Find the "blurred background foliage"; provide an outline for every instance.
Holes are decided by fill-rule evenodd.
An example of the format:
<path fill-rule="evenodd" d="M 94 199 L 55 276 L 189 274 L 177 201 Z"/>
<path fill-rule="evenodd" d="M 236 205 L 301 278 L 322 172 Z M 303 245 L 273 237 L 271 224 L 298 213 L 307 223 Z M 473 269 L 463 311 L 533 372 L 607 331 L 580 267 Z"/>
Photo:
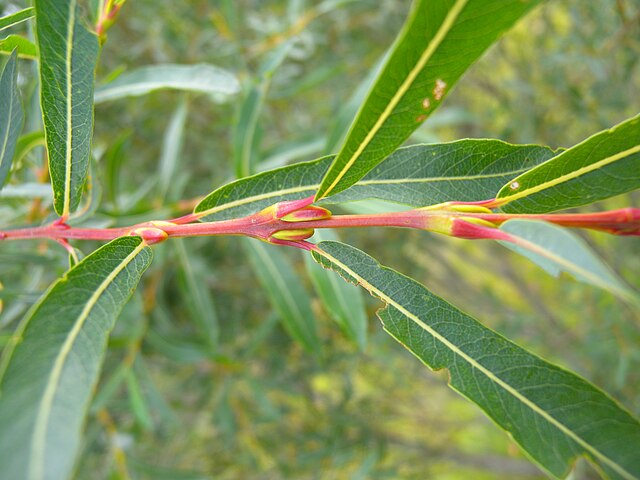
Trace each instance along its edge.
<path fill-rule="evenodd" d="M 243 479 L 282 478 L 321 479 L 344 478 L 524 479 L 545 478 L 489 419 L 447 387 L 447 372 L 431 373 L 383 332 L 374 314 L 380 303 L 366 297 L 368 323 L 366 347 L 346 338 L 314 292 L 299 252 L 282 250 L 284 265 L 300 277 L 301 301 L 313 314 L 323 349 L 311 356 L 280 327 L 278 310 L 260 286 L 255 266 L 238 238 L 194 238 L 158 245 L 154 262 L 117 324 L 93 405 L 77 478 Z M 85 214 L 76 221 L 94 225 L 123 225 L 186 213 L 200 197 L 234 178 L 244 154 L 254 172 L 335 152 L 370 75 L 404 21 L 408 2 L 400 0 L 323 1 L 191 0 L 182 2 L 129 0 L 108 35 L 97 74 L 98 85 L 137 65 L 209 62 L 237 73 L 244 93 L 228 100 L 164 91 L 96 106 L 93 165 Z M 410 143 L 448 141 L 468 137 L 498 138 L 511 142 L 566 147 L 638 113 L 640 102 L 640 5 L 634 0 L 547 2 L 527 17 L 472 68 L 441 107 L 411 138 Z M 501 333 L 549 359 L 574 370 L 611 393 L 636 415 L 640 414 L 640 315 L 610 295 L 564 277 L 554 280 L 529 262 L 492 243 L 459 241 L 419 232 L 373 230 L 341 232 L 340 237 L 420 282 Z M 23 313 L 68 266 L 67 253 L 51 241 L 0 244 L 0 342 L 6 342 Z M 40 185 L 47 177 L 42 149 L 35 149 L 15 167 L 10 184 L 0 196 L 0 218 L 3 225 L 45 222 L 51 213 L 48 191 Z M 613 238 L 596 233 L 583 236 L 632 286 L 640 286 L 640 244 L 633 238 Z M 24 133 L 41 130 L 33 63 L 22 61 L 20 80 L 28 117 Z M 637 192 L 583 209 L 587 211 L 639 204 Z M 581 461 L 573 478 L 597 478 Z M 86 242 L 74 245 L 86 255 L 96 246 Z M 28 23 L 13 30 L 30 33 Z M 2 9 L 23 6 L 13 0 Z"/>

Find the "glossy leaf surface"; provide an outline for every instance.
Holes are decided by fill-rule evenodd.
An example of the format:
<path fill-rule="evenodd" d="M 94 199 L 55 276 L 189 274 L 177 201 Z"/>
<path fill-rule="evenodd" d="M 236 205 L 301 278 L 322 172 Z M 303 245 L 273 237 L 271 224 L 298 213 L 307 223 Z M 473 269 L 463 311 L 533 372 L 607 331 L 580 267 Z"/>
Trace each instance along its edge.
<path fill-rule="evenodd" d="M 611 478 L 631 479 L 640 477 L 640 423 L 603 392 L 575 374 L 549 363 L 506 339 L 435 295 L 413 280 L 379 264 L 375 259 L 352 247 L 336 242 L 322 242 L 312 257 L 322 265 L 336 271 L 351 282 L 358 283 L 387 305 L 378 314 L 386 330 L 430 368 L 436 370 L 449 369 L 451 387 L 476 404 L 515 440 L 539 466 L 555 477 L 565 477 L 577 456 L 586 456 Z"/>
<path fill-rule="evenodd" d="M 214 94 L 233 95 L 239 91 L 240 86 L 235 76 L 226 70 L 207 64 L 188 65 L 164 64 L 147 66 L 123 73 L 114 80 L 97 88 L 95 94 L 95 102 L 100 103 L 127 97 L 144 95 L 157 90 L 166 89 L 189 91 L 208 94 Z"/>
<path fill-rule="evenodd" d="M 311 353 L 317 353 L 320 349 L 320 342 L 316 330 L 315 317 L 311 308 L 310 296 L 304 288 L 303 283 L 294 270 L 293 266 L 278 247 L 267 245 L 266 243 L 251 239 L 244 241 L 245 250 L 258 279 L 269 298 L 274 309 L 278 312 L 282 325 L 289 335 Z"/>
<path fill-rule="evenodd" d="M 5 478 L 52 479 L 66 478 L 70 476 L 75 456 L 80 446 L 81 430 L 98 377 L 106 348 L 108 336 L 120 311 L 134 290 L 142 274 L 151 261 L 151 251 L 139 237 L 124 237 L 113 241 L 87 257 L 53 285 L 24 319 L 15 335 L 14 344 L 5 349 L 0 366 L 0 462 Z"/>
<path fill-rule="evenodd" d="M 506 247 L 528 258 L 552 275 L 557 276 L 563 271 L 571 274 L 578 280 L 612 292 L 622 298 L 629 300 L 638 299 L 637 295 L 604 263 L 580 237 L 566 229 L 546 222 L 538 221 L 514 219 L 504 223 L 500 229 L 510 234 L 513 238 L 515 243 L 506 241 L 500 243 Z"/>
<path fill-rule="evenodd" d="M 461 201 L 477 201 L 492 198 L 503 183 L 517 172 L 523 172 L 552 157 L 553 153 L 549 148 L 529 145 L 512 145 L 496 140 L 464 140 L 450 143 L 412 146 L 397 150 L 351 188 L 324 201 L 330 203 L 346 202 L 373 198 L 391 201 L 415 207 L 421 207 L 452 200 Z M 205 198 L 195 209 L 196 213 L 207 213 L 203 220 L 221 220 L 254 213 L 278 201 L 308 197 L 317 189 L 324 174 L 331 163 L 333 157 L 326 157 L 316 161 L 296 164 L 267 172 L 233 182 L 218 189 Z"/>
<path fill-rule="evenodd" d="M 94 72 L 98 54 L 98 38 L 87 29 L 79 18 L 80 10 L 76 0 L 36 0 L 36 29 L 40 58 L 41 103 L 49 160 L 49 166 L 54 194 L 54 208 L 59 215 L 66 216 L 77 208 L 87 174 L 93 129 L 93 106 Z"/>
<path fill-rule="evenodd" d="M 511 180 L 499 191 L 498 198 L 504 202 L 502 210 L 508 213 L 544 213 L 588 204 L 636 189 L 640 187 L 640 116 L 636 116 L 609 129 L 598 133 L 534 169 Z"/>
<path fill-rule="evenodd" d="M 9 171 L 14 155 L 24 119 L 17 82 L 17 52 L 14 51 L 0 74 L 0 187 L 1 189 Z"/>
<path fill-rule="evenodd" d="M 497 2 L 489 0 L 418 0 L 398 38 L 386 63 L 359 112 L 339 153 L 324 178 L 316 196 L 318 200 L 349 188 L 403 143 L 416 128 L 436 109 L 463 73 L 495 40 L 538 2 L 534 0 L 512 0 Z"/>

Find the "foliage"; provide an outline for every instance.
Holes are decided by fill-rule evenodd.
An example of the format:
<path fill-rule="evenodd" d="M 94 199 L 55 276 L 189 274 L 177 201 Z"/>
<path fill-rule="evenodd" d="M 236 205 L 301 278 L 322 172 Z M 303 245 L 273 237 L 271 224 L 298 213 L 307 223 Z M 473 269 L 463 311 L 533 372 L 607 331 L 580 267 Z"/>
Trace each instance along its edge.
<path fill-rule="evenodd" d="M 514 65 L 537 61 L 545 69 L 545 54 L 534 50 L 519 58 L 524 32 L 545 38 L 543 28 L 569 33 L 593 7 L 545 5 L 514 26 L 538 1 L 416 0 L 408 13 L 403 2 L 288 2 L 286 6 L 222 1 L 218 7 L 120 1 L 35 0 L 35 6 L 1 12 L 0 130 L 0 241 L 0 339 L 4 345 L 0 366 L 0 461 L 12 478 L 65 478 L 100 471 L 104 476 L 170 478 L 293 476 L 383 477 L 526 478 L 542 472 L 559 479 L 569 474 L 577 458 L 586 458 L 605 478 L 640 478 L 638 403 L 638 294 L 632 286 L 637 281 L 640 210 L 628 207 L 639 185 L 640 135 L 636 95 L 622 96 L 626 116 L 574 119 L 583 106 L 570 81 L 552 119 L 572 124 L 565 137 L 544 127 L 545 115 L 534 106 L 526 120 L 516 102 L 527 98 L 527 90 L 515 80 Z M 620 31 L 606 41 L 616 57 L 593 53 L 592 68 L 626 80 L 618 89 L 633 91 L 638 49 L 632 3 L 616 2 Z M 451 387 L 472 402 L 461 402 L 441 389 L 445 382 L 426 375 L 365 320 L 383 302 L 378 314 L 385 331 L 432 369 L 448 369 Z M 584 284 L 544 279 L 534 267 L 481 240 L 496 240 L 556 276 L 564 270 Z M 496 89 L 507 101 L 493 123 L 480 118 L 488 110 L 481 88 Z M 344 237 L 426 283 L 428 289 L 323 229 L 347 229 Z M 573 61 L 558 53 L 552 68 L 572 78 Z M 571 40 L 588 52 L 593 39 L 577 30 Z M 461 75 L 506 31 L 510 31 L 467 76 Z M 476 404 L 512 439 L 502 435 L 470 406 Z M 370 302 L 330 270 L 373 294 Z M 566 230 L 576 226 L 601 232 L 585 238 Z M 479 133 L 515 143 L 483 138 L 446 141 Z M 608 84 L 605 112 L 619 93 Z M 483 323 L 433 293 L 431 289 L 451 299 Z M 325 27 L 347 41 L 331 43 Z M 526 88 L 548 89 L 544 78 Z M 615 261 L 620 277 L 599 257 Z M 576 475 L 593 474 L 578 462 Z M 439 461 L 425 464 L 424 451 Z M 421 229 L 455 238 L 435 238 Z M 377 227 L 409 227 L 410 232 Z M 563 144 L 560 149 L 532 143 Z M 175 32 L 153 37 L 170 26 Z"/>

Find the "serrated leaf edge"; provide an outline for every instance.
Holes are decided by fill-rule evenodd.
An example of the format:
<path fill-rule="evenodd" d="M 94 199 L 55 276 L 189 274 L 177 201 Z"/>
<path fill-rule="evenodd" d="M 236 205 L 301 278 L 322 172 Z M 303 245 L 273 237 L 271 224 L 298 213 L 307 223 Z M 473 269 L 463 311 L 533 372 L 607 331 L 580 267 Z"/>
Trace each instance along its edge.
<path fill-rule="evenodd" d="M 419 318 L 372 285 L 340 261 L 317 246 L 312 252 L 321 255 L 357 280 L 361 286 L 385 303 L 392 306 L 414 322 L 470 364 L 535 412 L 575 441 L 591 454 L 610 467 L 627 480 L 635 480 L 636 477 L 588 443 L 526 397 L 522 395 L 513 387 L 495 375 L 489 370 L 469 356 L 446 338 L 431 328 Z"/>

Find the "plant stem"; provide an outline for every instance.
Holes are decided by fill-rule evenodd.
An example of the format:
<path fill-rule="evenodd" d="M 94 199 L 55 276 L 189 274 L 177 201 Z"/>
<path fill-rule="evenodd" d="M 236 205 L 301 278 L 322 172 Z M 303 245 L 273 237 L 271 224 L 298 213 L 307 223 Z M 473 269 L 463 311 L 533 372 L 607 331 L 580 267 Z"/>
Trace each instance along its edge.
<path fill-rule="evenodd" d="M 235 235 L 249 236 L 271 242 L 289 245 L 312 235 L 315 228 L 329 228 L 396 227 L 421 229 L 466 238 L 498 238 L 502 232 L 494 228 L 513 218 L 547 221 L 561 226 L 589 228 L 622 235 L 640 235 L 640 209 L 632 208 L 589 214 L 506 214 L 469 211 L 445 204 L 442 208 L 418 209 L 401 212 L 361 215 L 332 215 L 326 210 L 309 205 L 310 201 L 304 200 L 280 203 L 255 214 L 236 219 L 210 222 L 194 223 L 198 216 L 191 214 L 168 221 L 151 221 L 127 227 L 98 229 L 71 227 L 59 220 L 47 226 L 0 231 L 0 240 L 47 238 L 58 240 L 80 239 L 109 241 L 122 236 L 139 235 L 153 243 L 172 237 Z M 278 232 L 290 232 L 287 236 Z"/>

